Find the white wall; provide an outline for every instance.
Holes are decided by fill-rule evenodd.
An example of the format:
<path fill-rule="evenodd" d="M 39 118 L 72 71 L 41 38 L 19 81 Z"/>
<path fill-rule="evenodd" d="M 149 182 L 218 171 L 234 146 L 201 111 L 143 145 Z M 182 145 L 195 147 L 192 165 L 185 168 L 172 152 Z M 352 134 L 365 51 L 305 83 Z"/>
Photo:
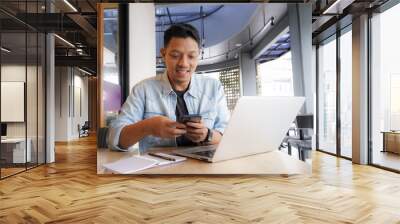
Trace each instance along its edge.
<path fill-rule="evenodd" d="M 156 75 L 156 48 L 155 25 L 155 12 L 154 3 L 133 3 L 129 5 L 129 68 L 130 76 L 129 74 L 130 89 L 138 82 L 146 78 Z"/>
<path fill-rule="evenodd" d="M 79 136 L 78 130 L 77 128 L 78 124 L 83 125 L 85 121 L 88 121 L 88 79 L 87 77 L 83 77 L 79 75 L 75 75 L 74 78 L 74 83 L 75 89 L 74 87 L 75 92 L 74 93 L 74 102 L 75 105 L 73 109 L 76 113 L 72 113 L 72 127 L 71 134 L 73 138 L 78 138 Z M 83 108 L 78 108 L 81 106 Z M 72 105 L 73 103 L 71 103 L 71 107 Z"/>
<path fill-rule="evenodd" d="M 70 77 L 68 76 L 69 72 L 69 67 L 56 67 L 55 70 L 55 141 L 68 141 L 69 138 L 68 134 L 69 130 L 68 117 L 69 119 L 69 97 L 68 93 L 69 91 Z"/>
<path fill-rule="evenodd" d="M 55 141 L 69 141 L 78 138 L 78 124 L 83 125 L 88 119 L 88 78 L 82 76 L 82 74 L 79 70 L 68 67 L 56 67 L 55 72 L 55 118 Z M 82 114 L 80 113 L 79 106 L 80 104 L 82 107 Z"/>

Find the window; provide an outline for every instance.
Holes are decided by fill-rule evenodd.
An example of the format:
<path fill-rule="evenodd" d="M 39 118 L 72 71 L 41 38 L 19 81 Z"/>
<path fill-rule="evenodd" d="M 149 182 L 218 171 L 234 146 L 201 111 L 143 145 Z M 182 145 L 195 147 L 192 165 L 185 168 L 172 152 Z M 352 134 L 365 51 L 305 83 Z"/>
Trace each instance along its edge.
<path fill-rule="evenodd" d="M 390 130 L 400 130 L 400 102 L 399 98 L 400 94 L 400 73 L 396 73 L 398 74 L 391 74 L 390 87 Z"/>
<path fill-rule="evenodd" d="M 231 111 L 233 111 L 237 101 L 240 97 L 240 75 L 238 66 L 233 68 L 227 68 L 219 71 L 200 74 L 198 75 L 203 75 L 209 77 L 220 80 L 221 83 L 224 89 L 225 94 L 226 96 L 228 108 Z"/>
<path fill-rule="evenodd" d="M 340 155 L 350 158 L 352 157 L 352 33 L 350 29 L 349 31 L 341 35 L 340 40 L 340 134 L 341 138 Z"/>
<path fill-rule="evenodd" d="M 257 69 L 258 69 L 257 76 L 257 91 L 258 95 L 265 96 L 293 96 L 293 78 L 291 56 L 291 52 L 289 51 L 280 57 L 274 60 L 260 64 L 258 64 Z"/>
<path fill-rule="evenodd" d="M 374 15 L 371 20 L 371 38 L 372 42 L 371 57 L 372 61 L 371 66 L 371 109 L 370 113 L 372 124 L 371 123 L 372 151 L 372 163 L 378 165 L 393 169 L 400 170 L 400 155 L 389 152 L 382 152 L 384 149 L 384 137 L 382 132 L 386 132 L 400 130 L 400 66 L 398 52 L 400 52 L 400 34 L 396 28 L 400 19 L 400 3 L 382 13 Z M 400 147 L 400 143 L 396 143 L 395 149 Z M 399 139 L 398 135 L 395 139 Z M 397 140 L 392 143 L 400 141 Z"/>
<path fill-rule="evenodd" d="M 118 8 L 108 8 L 104 10 L 104 34 L 103 53 L 104 57 L 103 62 L 103 94 L 104 114 L 107 127 L 108 123 L 116 117 L 121 107 L 121 90 L 119 74 L 118 53 L 118 31 L 118 23 L 119 25 L 118 16 L 119 13 Z"/>
<path fill-rule="evenodd" d="M 318 137 L 319 149 L 325 151 L 336 154 L 336 81 L 336 37 L 333 37 L 332 40 L 319 46 L 318 51 L 318 65 L 319 71 L 318 70 L 319 77 L 318 90 L 319 98 L 318 107 L 319 124 Z"/>

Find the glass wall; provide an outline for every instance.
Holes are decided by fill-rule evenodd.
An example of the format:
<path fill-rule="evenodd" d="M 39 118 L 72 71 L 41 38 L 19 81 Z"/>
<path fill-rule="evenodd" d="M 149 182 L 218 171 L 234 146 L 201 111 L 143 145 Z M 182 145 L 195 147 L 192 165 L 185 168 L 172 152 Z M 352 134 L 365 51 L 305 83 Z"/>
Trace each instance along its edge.
<path fill-rule="evenodd" d="M 3 178 L 26 170 L 39 165 L 45 162 L 45 80 L 44 76 L 45 54 L 45 35 L 23 21 L 26 20 L 26 12 L 31 13 L 40 13 L 43 9 L 44 1 L 29 2 L 25 1 L 13 2 L 9 1 L 0 3 L 0 7 L 7 7 L 15 10 L 18 17 L 8 13 L 0 12 L 0 44 L 1 50 L 0 65 L 1 97 L 0 102 L 2 135 L 0 147 L 0 177 Z"/>
<path fill-rule="evenodd" d="M 378 165 L 397 170 L 400 170 L 400 76 L 400 66 L 398 53 L 400 52 L 400 34 L 397 29 L 400 18 L 400 3 L 382 13 L 374 15 L 371 20 L 372 47 L 371 52 L 372 61 L 371 65 L 372 69 L 371 78 L 371 109 L 370 113 L 372 124 L 371 123 L 372 151 L 372 163 Z"/>
<path fill-rule="evenodd" d="M 318 93 L 319 97 L 318 108 L 318 146 L 320 150 L 336 154 L 336 135 L 337 131 L 336 118 L 336 97 L 337 93 L 336 88 L 337 76 L 336 67 L 336 36 L 333 36 L 324 43 L 321 43 L 318 48 L 318 87 Z"/>
<path fill-rule="evenodd" d="M 351 25 L 346 32 L 340 36 L 340 131 L 340 136 L 341 142 L 340 151 L 342 156 L 350 158 L 352 157 L 352 93 L 352 38 Z"/>

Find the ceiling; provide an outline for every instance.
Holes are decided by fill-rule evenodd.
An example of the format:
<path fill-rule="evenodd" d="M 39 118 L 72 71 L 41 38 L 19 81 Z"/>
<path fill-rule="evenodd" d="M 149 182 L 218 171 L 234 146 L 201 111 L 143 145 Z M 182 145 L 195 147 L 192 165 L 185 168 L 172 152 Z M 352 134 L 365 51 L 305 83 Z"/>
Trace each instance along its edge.
<path fill-rule="evenodd" d="M 279 37 L 279 38 L 276 42 L 272 44 L 270 48 L 269 48 L 262 54 L 258 60 L 259 63 L 264 63 L 275 59 L 280 57 L 290 50 L 290 34 L 289 32 L 285 34 Z"/>
<path fill-rule="evenodd" d="M 326 39 L 330 37 L 336 33 L 337 29 L 342 29 L 348 26 L 352 23 L 352 18 L 361 14 L 362 13 L 372 12 L 373 13 L 377 13 L 376 9 L 384 4 L 389 1 L 387 0 L 336 0 L 338 1 L 332 0 L 327 1 L 323 0 L 317 0 L 313 5 L 313 21 L 312 28 L 313 44 L 317 44 Z"/>
<path fill-rule="evenodd" d="M 192 24 L 199 30 L 203 45 L 200 65 L 217 63 L 237 59 L 241 51 L 247 51 L 255 46 L 276 23 L 286 14 L 287 8 L 286 3 L 276 3 L 272 4 L 258 3 L 203 3 L 181 4 L 177 3 L 169 4 L 157 4 L 155 9 L 157 38 L 157 54 L 159 58 L 159 50 L 163 44 L 163 32 L 171 24 L 183 22 Z M 96 72 L 97 62 L 96 48 L 97 19 L 96 4 L 101 0 L 69 0 L 69 5 L 62 0 L 52 0 L 50 6 L 46 8 L 43 0 L 30 2 L 22 1 L 0 0 L 0 18 L 2 30 L 8 34 L 3 36 L 3 46 L 6 42 L 10 43 L 8 48 L 13 48 L 14 55 L 21 55 L 34 53 L 37 45 L 35 41 L 28 39 L 28 48 L 25 52 L 25 38 L 16 37 L 27 28 L 32 31 L 49 32 L 54 32 L 63 39 L 55 38 L 56 65 L 71 65 L 78 66 L 94 73 Z M 117 52 L 117 40 L 115 39 L 118 28 L 118 15 L 114 9 L 104 12 L 105 22 L 105 46 L 113 52 Z M 285 33 L 268 49 L 258 58 L 260 63 L 273 60 L 290 50 L 290 33 Z M 163 66 L 161 61 L 157 60 L 159 68 Z M 45 13 L 52 9 L 53 13 Z M 61 39 L 67 40 L 72 46 Z M 313 21 L 319 20 L 314 17 Z"/>
<path fill-rule="evenodd" d="M 204 47 L 209 47 L 217 44 L 229 38 L 243 30 L 248 24 L 259 4 L 255 3 L 238 3 L 234 4 L 177 4 L 170 6 L 156 6 L 156 30 L 161 35 L 157 35 L 157 39 L 162 39 L 163 33 L 171 24 L 184 23 L 190 23 L 198 29 L 201 39 L 204 40 Z M 157 40 L 158 48 L 160 43 L 163 45 L 161 40 Z M 224 30 L 220 30 L 222 26 Z"/>
<path fill-rule="evenodd" d="M 284 3 L 278 4 L 252 3 L 226 3 L 222 4 L 214 3 L 195 3 L 191 4 L 166 4 L 156 6 L 156 10 L 157 50 L 157 67 L 161 70 L 164 66 L 158 51 L 163 47 L 163 39 L 164 31 L 172 24 L 183 22 L 189 23 L 197 28 L 200 34 L 202 45 L 201 59 L 198 65 L 203 65 L 221 63 L 228 61 L 236 60 L 241 51 L 250 51 L 266 34 L 272 27 L 274 23 L 277 23 L 286 13 L 288 5 Z M 260 58 L 264 58 L 262 62 L 272 60 L 290 50 L 290 39 L 288 33 L 286 36 L 279 40 L 278 45 L 273 45 L 270 52 L 264 52 Z"/>
<path fill-rule="evenodd" d="M 9 60 L 16 62 L 24 59 L 27 53 L 29 59 L 36 56 L 36 51 L 44 50 L 44 43 L 36 43 L 37 35 L 44 32 L 53 32 L 59 36 L 55 38 L 55 64 L 60 66 L 67 65 L 77 66 L 94 74 L 96 73 L 97 64 L 96 60 L 97 36 L 97 23 L 96 0 L 68 0 L 70 1 L 56 0 L 49 1 L 47 8 L 44 0 L 27 1 L 9 0 L 1 0 L 0 5 L 0 18 L 2 34 L 2 46 L 6 46 L 13 51 L 7 54 Z M 27 40 L 25 40 L 25 31 L 27 31 Z M 66 40 L 69 44 L 62 40 Z"/>

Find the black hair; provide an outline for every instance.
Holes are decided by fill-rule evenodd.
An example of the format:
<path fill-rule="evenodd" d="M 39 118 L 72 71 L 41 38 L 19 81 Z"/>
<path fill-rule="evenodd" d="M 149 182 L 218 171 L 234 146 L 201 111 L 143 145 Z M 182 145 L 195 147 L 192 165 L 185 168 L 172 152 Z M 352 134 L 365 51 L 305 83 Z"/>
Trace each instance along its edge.
<path fill-rule="evenodd" d="M 200 39 L 199 34 L 196 28 L 193 26 L 189 24 L 185 24 L 181 23 L 183 24 L 175 24 L 171 26 L 165 31 L 164 36 L 164 47 L 167 47 L 168 44 L 173 37 L 176 37 L 185 38 L 189 37 L 196 41 L 200 49 Z"/>

